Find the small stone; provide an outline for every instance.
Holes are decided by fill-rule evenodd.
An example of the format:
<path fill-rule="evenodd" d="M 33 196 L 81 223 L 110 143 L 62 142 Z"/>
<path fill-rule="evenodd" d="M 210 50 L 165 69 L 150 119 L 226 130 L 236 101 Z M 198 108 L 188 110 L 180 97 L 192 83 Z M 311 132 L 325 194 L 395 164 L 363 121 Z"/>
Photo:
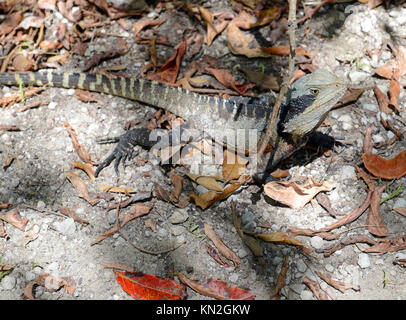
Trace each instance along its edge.
<path fill-rule="evenodd" d="M 404 198 L 400 198 L 396 199 L 396 200 L 393 206 L 395 208 L 406 208 L 406 199 Z"/>
<path fill-rule="evenodd" d="M 4 290 L 10 290 L 14 289 L 14 288 L 16 284 L 16 279 L 11 275 L 7 275 L 3 277 L 1 281 L 1 286 L 2 286 Z"/>
<path fill-rule="evenodd" d="M 369 255 L 365 253 L 360 253 L 358 257 L 358 264 L 362 269 L 369 268 L 371 266 L 370 262 Z"/>
<path fill-rule="evenodd" d="M 349 73 L 349 77 L 352 83 L 357 83 L 361 82 L 365 80 L 369 77 L 369 74 L 365 72 L 357 71 L 352 71 Z"/>
<path fill-rule="evenodd" d="M 233 273 L 229 278 L 230 282 L 234 282 L 233 283 L 237 282 L 237 281 L 239 277 L 237 273 Z"/>
<path fill-rule="evenodd" d="M 296 261 L 296 268 L 299 272 L 304 273 L 306 271 L 307 267 L 305 263 L 304 264 L 303 260 L 300 259 Z"/>
<path fill-rule="evenodd" d="M 312 292 L 308 290 L 303 290 L 300 294 L 301 301 L 302 300 L 314 300 L 314 297 Z"/>
<path fill-rule="evenodd" d="M 324 240 L 320 237 L 319 236 L 315 236 L 311 238 L 310 242 L 312 246 L 316 249 L 318 249 L 322 248 L 324 244 Z"/>
<path fill-rule="evenodd" d="M 379 105 L 375 104 L 363 103 L 365 104 L 361 104 L 362 108 L 369 111 L 374 112 L 378 112 L 379 110 L 378 106 Z"/>
<path fill-rule="evenodd" d="M 163 228 L 159 228 L 157 232 L 157 236 L 160 238 L 166 238 L 168 236 L 168 232 L 167 230 Z"/>
<path fill-rule="evenodd" d="M 185 230 L 185 228 L 183 226 L 179 225 L 175 225 L 170 227 L 171 233 L 172 235 L 177 236 L 181 235 Z"/>
<path fill-rule="evenodd" d="M 343 166 L 341 170 L 341 178 L 344 179 L 350 179 L 355 180 L 356 178 L 356 172 L 354 167 L 352 166 Z"/>
<path fill-rule="evenodd" d="M 71 218 L 66 218 L 66 219 L 60 222 L 55 223 L 55 229 L 62 234 L 67 235 L 73 235 L 71 234 L 75 233 L 76 229 L 75 221 Z"/>
<path fill-rule="evenodd" d="M 45 208 L 46 206 L 46 205 L 43 201 L 39 200 L 37 204 L 37 209 L 41 209 L 40 210 Z"/>
<path fill-rule="evenodd" d="M 334 270 L 334 267 L 330 264 L 326 264 L 325 267 L 326 271 L 331 272 L 335 271 Z"/>
<path fill-rule="evenodd" d="M 56 102 L 52 101 L 48 104 L 48 108 L 51 110 L 54 110 L 56 108 L 57 104 Z"/>
<path fill-rule="evenodd" d="M 179 224 L 185 222 L 188 218 L 188 214 L 187 210 L 183 209 L 176 209 L 172 215 L 168 219 L 170 223 L 175 224 Z"/>

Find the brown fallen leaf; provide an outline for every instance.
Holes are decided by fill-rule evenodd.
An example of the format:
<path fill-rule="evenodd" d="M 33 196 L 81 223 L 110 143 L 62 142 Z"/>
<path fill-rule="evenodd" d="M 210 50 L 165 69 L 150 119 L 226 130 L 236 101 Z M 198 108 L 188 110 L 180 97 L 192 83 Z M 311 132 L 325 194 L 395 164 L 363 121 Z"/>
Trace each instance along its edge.
<path fill-rule="evenodd" d="M 401 110 L 399 106 L 398 101 L 400 94 L 401 87 L 398 81 L 398 80 L 393 79 L 390 81 L 389 92 L 388 90 L 389 98 L 389 105 L 396 109 L 399 112 L 401 112 Z"/>
<path fill-rule="evenodd" d="M 94 175 L 95 171 L 93 166 L 89 163 L 85 163 L 78 161 L 73 161 L 72 163 L 72 167 L 80 169 L 84 171 L 89 177 L 93 182 L 96 179 Z"/>
<path fill-rule="evenodd" d="M 406 174 L 406 150 L 404 150 L 394 157 L 395 158 L 387 159 L 383 158 L 378 155 L 370 154 L 363 153 L 362 156 L 364 164 L 368 171 L 374 175 L 374 176 L 390 180 L 395 179 L 399 179 Z"/>
<path fill-rule="evenodd" d="M 285 169 L 287 170 L 283 170 L 279 168 L 277 170 L 273 171 L 270 175 L 275 178 L 278 179 L 285 178 L 289 176 L 290 174 L 289 170 Z"/>
<path fill-rule="evenodd" d="M 95 165 L 95 163 L 90 159 L 90 155 L 86 149 L 79 143 L 75 130 L 72 128 L 68 122 L 65 122 L 64 125 L 66 128 L 70 137 L 71 137 L 72 143 L 73 146 L 80 159 L 86 163 L 91 163 L 89 164 Z"/>
<path fill-rule="evenodd" d="M 342 97 L 338 103 L 333 107 L 335 108 L 340 107 L 340 106 L 348 104 L 348 103 L 357 101 L 359 97 L 365 90 L 366 89 L 360 88 L 348 88 L 346 93 L 343 98 Z"/>
<path fill-rule="evenodd" d="M 396 264 L 403 266 L 401 267 L 406 267 L 406 259 L 395 259 L 393 263 Z"/>
<path fill-rule="evenodd" d="M 379 242 L 368 248 L 364 250 L 363 251 L 363 252 L 368 253 L 375 253 L 382 254 L 406 249 L 406 235 L 400 235 L 402 236 L 398 236 L 387 239 L 388 238 L 380 239 Z"/>
<path fill-rule="evenodd" d="M 370 233 L 376 236 L 384 237 L 388 234 L 388 230 L 384 223 L 380 210 L 380 205 L 382 194 L 386 187 L 386 185 L 382 186 L 374 189 L 371 197 L 370 208 L 366 223 L 367 228 Z"/>
<path fill-rule="evenodd" d="M 131 207 L 130 211 L 124 214 L 120 223 L 120 228 L 122 227 L 130 221 L 136 218 L 140 217 L 149 213 L 152 208 L 154 204 L 154 202 L 150 201 L 152 202 L 140 203 L 136 203 Z"/>
<path fill-rule="evenodd" d="M 59 278 L 54 276 L 47 273 L 43 273 L 38 275 L 35 279 L 29 282 L 26 286 L 24 290 L 23 296 L 27 299 L 32 300 L 36 300 L 33 294 L 33 290 L 34 286 L 41 286 L 45 288 L 48 292 L 54 292 L 58 290 L 63 286 L 69 294 L 73 296 L 76 287 L 74 279 L 71 277 L 67 280 L 63 278 Z"/>
<path fill-rule="evenodd" d="M 335 218 L 337 215 L 336 211 L 332 208 L 331 203 L 327 195 L 323 193 L 319 193 L 316 195 L 316 199 L 320 206 L 322 206 L 329 214 L 330 215 Z"/>
<path fill-rule="evenodd" d="M 176 272 L 175 273 L 181 282 L 188 286 L 192 289 L 200 294 L 221 300 L 253 300 L 254 297 L 249 291 L 230 285 L 223 281 L 219 280 L 209 279 L 199 282 L 190 279 L 183 274 Z"/>
<path fill-rule="evenodd" d="M 11 224 L 22 231 L 25 231 L 26 224 L 27 224 L 29 220 L 21 217 L 17 208 L 15 208 L 3 213 L 0 213 L 0 220 L 2 220 L 6 222 Z"/>
<path fill-rule="evenodd" d="M 248 163 L 248 159 L 242 157 L 234 152 L 230 152 L 227 148 L 224 153 L 224 158 L 222 168 L 222 174 L 226 182 L 227 181 L 238 179 L 245 171 L 246 167 Z"/>
<path fill-rule="evenodd" d="M 6 35 L 7 34 L 11 32 L 18 26 L 21 21 L 23 17 L 23 14 L 25 10 L 19 10 L 10 14 L 6 15 L 6 19 L 0 24 L 0 36 Z"/>
<path fill-rule="evenodd" d="M 112 186 L 103 184 L 100 187 L 100 191 L 104 192 L 119 193 L 125 194 L 127 195 L 138 192 L 134 189 L 129 188 Z"/>
<path fill-rule="evenodd" d="M 350 235 L 345 237 L 328 247 L 323 249 L 323 253 L 324 257 L 328 257 L 338 250 L 340 250 L 346 246 L 357 243 L 365 243 L 370 245 L 374 245 L 378 243 L 377 242 L 369 236 L 360 234 L 353 234 L 355 235 Z"/>
<path fill-rule="evenodd" d="M 241 187 L 241 183 L 233 183 L 228 186 L 220 193 L 215 192 L 211 191 L 198 195 L 192 192 L 189 196 L 193 198 L 195 202 L 195 204 L 203 209 L 205 209 L 212 205 L 214 203 L 225 199 L 228 197 L 239 188 Z"/>
<path fill-rule="evenodd" d="M 238 83 L 231 74 L 229 70 L 225 69 L 206 68 L 206 71 L 213 75 L 218 81 L 226 87 L 234 90 L 240 94 L 241 95 L 245 93 L 248 90 L 255 86 L 254 84 L 246 83 Z"/>
<path fill-rule="evenodd" d="M 204 224 L 204 231 L 207 237 L 211 240 L 222 255 L 233 262 L 236 269 L 238 269 L 240 265 L 240 260 L 239 256 L 224 243 L 221 238 L 218 237 L 211 226 L 208 224 Z"/>
<path fill-rule="evenodd" d="M 337 234 L 331 233 L 331 232 L 308 229 L 298 228 L 299 227 L 290 226 L 288 230 L 289 234 L 290 234 L 294 236 L 298 235 L 309 236 L 313 237 L 314 236 L 318 236 L 324 239 L 325 240 L 333 240 L 338 238 L 340 236 Z"/>
<path fill-rule="evenodd" d="M 2 264 L 0 264 L 0 270 L 1 272 L 6 271 L 8 271 L 14 269 L 14 266 L 10 265 Z"/>
<path fill-rule="evenodd" d="M 7 157 L 5 161 L 4 160 L 3 169 L 5 172 L 6 170 L 11 164 L 15 158 L 16 157 L 10 156 L 12 157 Z"/>
<path fill-rule="evenodd" d="M 389 100 L 387 96 L 380 90 L 378 86 L 374 86 L 373 90 L 376 96 L 378 104 L 380 111 L 386 113 L 386 114 L 390 114 L 394 111 L 389 107 Z"/>
<path fill-rule="evenodd" d="M 289 255 L 286 255 L 281 269 L 277 279 L 276 284 L 271 295 L 270 300 L 279 300 L 281 297 L 281 290 L 285 287 L 286 283 L 286 276 L 288 268 Z"/>
<path fill-rule="evenodd" d="M 137 36 L 141 31 L 147 27 L 153 27 L 158 26 L 165 22 L 166 22 L 166 18 L 162 19 L 159 19 L 155 20 L 151 19 L 134 23 L 133 27 L 134 31 L 134 35 Z"/>
<path fill-rule="evenodd" d="M 104 101 L 99 98 L 98 97 L 97 95 L 88 91 L 80 89 L 75 89 L 75 94 L 78 99 L 83 102 L 95 102 L 100 104 L 103 105 L 105 104 Z"/>
<path fill-rule="evenodd" d="M 180 66 L 181 60 L 186 50 L 186 40 L 183 40 L 182 42 L 172 55 L 167 61 L 164 66 L 163 66 L 155 73 L 147 75 L 148 79 L 162 82 L 171 84 L 175 83 L 177 78 Z"/>
<path fill-rule="evenodd" d="M 205 242 L 206 251 L 216 262 L 225 267 L 229 267 L 229 265 L 222 257 L 213 246 L 212 246 L 207 242 Z"/>
<path fill-rule="evenodd" d="M 314 180 L 310 178 L 304 184 L 300 185 L 293 181 L 282 182 L 280 181 L 271 181 L 264 185 L 264 191 L 266 195 L 275 200 L 290 207 L 295 209 L 303 207 L 307 203 L 318 193 L 324 191 L 329 191 L 333 189 L 336 184 L 335 182 L 327 181 L 320 183 L 315 182 Z"/>
<path fill-rule="evenodd" d="M 321 229 L 318 231 L 325 231 L 327 232 L 339 227 L 352 222 L 356 220 L 359 216 L 361 216 L 363 212 L 367 209 L 370 204 L 372 193 L 372 191 L 369 191 L 367 196 L 363 203 L 358 207 L 353 210 L 348 214 L 341 219 L 333 223 L 332 224 Z"/>
<path fill-rule="evenodd" d="M 86 200 L 89 204 L 94 205 L 99 202 L 99 201 L 100 200 L 91 198 L 89 194 L 85 183 L 80 179 L 78 175 L 77 175 L 73 172 L 65 172 L 65 174 L 68 179 L 74 187 L 77 192 L 78 196 Z"/>
<path fill-rule="evenodd" d="M 355 291 L 360 291 L 360 287 L 359 285 L 347 284 L 346 283 L 335 280 L 332 279 L 328 277 L 320 272 L 317 272 L 318 276 L 328 284 L 334 288 L 338 290 L 343 293 L 347 290 L 349 289 L 353 289 Z"/>
<path fill-rule="evenodd" d="M 264 241 L 268 242 L 281 243 L 304 247 L 303 243 L 300 242 L 300 241 L 290 237 L 284 233 L 280 231 L 275 231 L 277 232 L 273 232 L 264 234 L 255 234 L 256 237 Z"/>
<path fill-rule="evenodd" d="M 83 219 L 80 217 L 74 212 L 68 208 L 64 207 L 62 208 L 60 208 L 60 213 L 66 216 L 70 217 L 75 221 L 83 225 L 84 226 L 86 226 L 90 223 L 84 219 Z"/>
<path fill-rule="evenodd" d="M 97 237 L 97 239 L 92 242 L 91 245 L 93 245 L 97 244 L 108 237 L 119 231 L 120 228 L 117 222 L 114 226 L 102 234 Z"/>
<path fill-rule="evenodd" d="M 393 208 L 393 210 L 402 215 L 406 217 L 406 208 L 399 207 L 397 208 Z"/>
<path fill-rule="evenodd" d="M 319 283 L 316 281 L 309 279 L 311 278 L 305 277 L 303 279 L 303 283 L 311 290 L 315 297 L 319 300 L 328 300 L 328 298 L 326 294 L 322 292 L 322 290 Z"/>

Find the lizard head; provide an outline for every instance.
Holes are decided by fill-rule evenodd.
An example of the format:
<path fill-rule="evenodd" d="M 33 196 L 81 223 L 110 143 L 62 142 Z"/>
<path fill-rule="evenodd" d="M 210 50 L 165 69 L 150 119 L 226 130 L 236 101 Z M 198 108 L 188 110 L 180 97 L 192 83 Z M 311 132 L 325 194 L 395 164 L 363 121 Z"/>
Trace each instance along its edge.
<path fill-rule="evenodd" d="M 333 107 L 342 97 L 345 93 L 348 85 L 332 73 L 328 71 L 320 69 L 311 74 L 304 76 L 294 83 L 288 93 L 284 106 L 281 110 L 281 119 L 280 123 L 282 132 L 291 135 L 294 141 L 299 140 L 314 131 L 324 120 L 329 112 Z"/>

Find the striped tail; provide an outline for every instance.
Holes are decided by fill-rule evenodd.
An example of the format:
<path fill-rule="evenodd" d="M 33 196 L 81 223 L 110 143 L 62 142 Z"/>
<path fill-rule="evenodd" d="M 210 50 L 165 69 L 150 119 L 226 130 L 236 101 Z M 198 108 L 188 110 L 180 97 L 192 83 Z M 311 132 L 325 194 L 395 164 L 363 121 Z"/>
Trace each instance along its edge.
<path fill-rule="evenodd" d="M 212 101 L 209 101 L 209 97 L 201 96 L 197 94 L 183 89 L 179 87 L 173 87 L 160 82 L 128 77 L 122 77 L 110 78 L 104 75 L 72 72 L 61 72 L 49 71 L 47 72 L 2 73 L 0 73 L 0 85 L 17 86 L 21 84 L 25 86 L 39 86 L 48 85 L 52 87 L 71 88 L 76 88 L 119 96 L 151 105 L 157 107 L 163 108 L 185 119 L 189 119 L 199 114 L 204 111 L 213 112 L 213 108 Z M 204 106 L 208 110 L 197 110 L 196 103 L 200 106 Z M 187 106 L 196 106 L 191 108 Z"/>

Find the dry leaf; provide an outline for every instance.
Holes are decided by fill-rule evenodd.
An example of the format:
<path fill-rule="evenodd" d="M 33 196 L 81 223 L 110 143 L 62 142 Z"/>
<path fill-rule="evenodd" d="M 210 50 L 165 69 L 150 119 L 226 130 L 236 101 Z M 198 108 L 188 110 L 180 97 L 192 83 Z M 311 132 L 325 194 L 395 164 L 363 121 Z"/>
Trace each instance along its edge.
<path fill-rule="evenodd" d="M 66 128 L 71 138 L 73 146 L 80 159 L 86 163 L 89 163 L 94 164 L 90 158 L 90 154 L 88 152 L 79 142 L 75 131 L 70 125 L 68 122 L 65 122 L 64 125 Z"/>
<path fill-rule="evenodd" d="M 368 231 L 375 236 L 379 236 L 383 237 L 388 234 L 388 230 L 384 223 L 380 210 L 380 204 L 382 193 L 385 189 L 386 185 L 374 189 L 371 198 L 370 208 L 366 223 Z"/>
<path fill-rule="evenodd" d="M 72 167 L 80 169 L 84 171 L 89 177 L 93 182 L 96 179 L 94 175 L 95 171 L 93 167 L 90 163 L 85 163 L 78 161 L 73 161 L 72 163 Z"/>
<path fill-rule="evenodd" d="M 286 255 L 280 272 L 277 279 L 276 284 L 271 295 L 270 299 L 273 300 L 279 300 L 281 296 L 281 290 L 285 287 L 286 283 L 286 276 L 288 268 L 289 255 Z"/>
<path fill-rule="evenodd" d="M 393 208 L 393 210 L 402 215 L 406 217 L 406 208 L 403 208 L 399 207 L 397 208 Z"/>
<path fill-rule="evenodd" d="M 0 220 L 2 220 L 6 222 L 11 224 L 22 231 L 25 231 L 25 227 L 29 220 L 25 218 L 24 219 L 21 217 L 17 208 L 13 209 L 3 213 L 0 213 Z"/>
<path fill-rule="evenodd" d="M 335 182 L 325 181 L 321 183 L 317 183 L 312 179 L 308 179 L 302 186 L 293 181 L 282 182 L 278 181 L 273 181 L 268 183 L 264 185 L 264 190 L 267 196 L 290 207 L 295 209 L 303 207 L 306 203 L 310 201 L 316 194 L 322 191 L 329 191 L 333 189 L 336 184 Z"/>
<path fill-rule="evenodd" d="M 311 280 L 310 278 L 306 277 L 303 278 L 303 283 L 311 290 L 315 297 L 319 300 L 328 300 L 328 298 L 326 294 L 322 292 L 320 285 L 317 281 Z"/>
<path fill-rule="evenodd" d="M 89 204 L 94 205 L 100 200 L 96 199 L 92 199 L 89 195 L 86 185 L 75 173 L 71 172 L 65 172 L 65 174 L 68 179 L 74 187 L 79 197 L 80 197 L 86 200 Z"/>
<path fill-rule="evenodd" d="M 391 114 L 393 111 L 389 106 L 389 100 L 387 96 L 377 87 L 379 86 L 374 86 L 373 90 L 377 98 L 378 104 L 380 111 L 381 111 L 387 114 Z"/>
<path fill-rule="evenodd" d="M 210 190 L 214 191 L 221 192 L 223 191 L 223 187 L 218 183 L 214 177 L 208 176 L 201 176 L 189 173 L 187 173 L 187 176 L 200 185 L 201 185 L 207 189 Z"/>
<path fill-rule="evenodd" d="M 349 289 L 353 289 L 355 291 L 360 291 L 360 286 L 358 285 L 347 284 L 343 282 L 337 281 L 330 278 L 320 272 L 317 272 L 318 276 L 328 284 L 334 288 L 338 290 L 343 293 L 347 290 Z"/>
<path fill-rule="evenodd" d="M 84 226 L 86 226 L 90 223 L 84 219 L 83 219 L 80 217 L 74 212 L 68 208 L 60 208 L 60 213 L 66 216 L 70 217 L 75 221 L 83 225 Z"/>
<path fill-rule="evenodd" d="M 163 23 L 166 22 L 166 18 L 163 19 L 151 20 L 142 21 L 134 23 L 134 27 L 133 25 L 134 31 L 134 35 L 136 36 L 145 28 L 149 26 L 158 26 Z"/>
<path fill-rule="evenodd" d="M 393 78 L 390 82 L 389 90 L 388 93 L 390 98 L 389 103 L 389 105 L 393 106 L 398 112 L 401 112 L 401 110 L 398 104 L 398 100 L 400 95 L 400 89 L 401 89 L 400 85 L 398 81 L 394 79 Z"/>
<path fill-rule="evenodd" d="M 205 242 L 205 244 L 206 250 L 211 257 L 218 263 L 223 266 L 228 267 L 229 265 L 220 255 L 215 248 L 211 246 L 208 242 Z"/>
<path fill-rule="evenodd" d="M 374 176 L 390 180 L 395 179 L 399 179 L 406 174 L 406 150 L 402 150 L 398 155 L 393 158 L 389 159 L 385 159 L 377 155 L 363 153 L 362 156 L 364 164 L 368 171 L 374 175 Z"/>
<path fill-rule="evenodd" d="M 235 268 L 238 269 L 240 265 L 240 259 L 237 254 L 226 245 L 215 233 L 212 227 L 208 224 L 204 224 L 204 231 L 207 237 L 213 242 L 216 247 L 220 252 L 222 254 L 228 259 L 232 261 L 233 261 Z"/>
<path fill-rule="evenodd" d="M 254 296 L 247 290 L 241 289 L 232 285 L 229 285 L 225 282 L 220 280 L 208 279 L 201 282 L 200 283 L 196 281 L 190 279 L 181 273 L 175 272 L 180 281 L 188 286 L 195 291 L 203 295 L 211 297 L 216 299 L 223 300 L 253 300 Z"/>
<path fill-rule="evenodd" d="M 138 192 L 134 189 L 127 188 L 123 187 L 119 187 L 102 184 L 100 187 L 100 191 L 104 192 L 119 193 L 125 194 L 128 195 L 132 193 L 134 193 Z"/>
<path fill-rule="evenodd" d="M 248 162 L 248 159 L 242 157 L 234 152 L 230 152 L 227 148 L 224 153 L 224 156 L 222 168 L 222 174 L 225 180 L 228 181 L 232 180 L 237 179 L 244 173 Z"/>
<path fill-rule="evenodd" d="M 225 199 L 238 189 L 242 185 L 238 183 L 234 183 L 225 188 L 221 193 L 213 192 L 212 191 L 202 194 L 199 195 L 192 193 L 190 195 L 195 201 L 196 205 L 202 208 L 203 209 L 205 209 L 210 206 L 214 203 Z"/>
<path fill-rule="evenodd" d="M 0 24 L 0 36 L 5 35 L 13 31 L 18 25 L 22 19 L 23 17 L 24 10 L 19 10 L 10 14 L 6 15 L 6 19 Z"/>

